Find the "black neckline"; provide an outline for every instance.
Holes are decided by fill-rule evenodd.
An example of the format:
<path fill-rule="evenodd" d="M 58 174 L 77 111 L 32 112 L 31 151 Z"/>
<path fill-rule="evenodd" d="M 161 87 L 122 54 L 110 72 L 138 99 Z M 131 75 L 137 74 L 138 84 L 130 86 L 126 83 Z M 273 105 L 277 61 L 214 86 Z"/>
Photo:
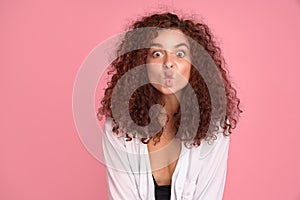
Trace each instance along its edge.
<path fill-rule="evenodd" d="M 172 186 L 170 185 L 158 185 L 153 175 L 152 175 L 154 182 L 156 188 L 168 188 Z"/>

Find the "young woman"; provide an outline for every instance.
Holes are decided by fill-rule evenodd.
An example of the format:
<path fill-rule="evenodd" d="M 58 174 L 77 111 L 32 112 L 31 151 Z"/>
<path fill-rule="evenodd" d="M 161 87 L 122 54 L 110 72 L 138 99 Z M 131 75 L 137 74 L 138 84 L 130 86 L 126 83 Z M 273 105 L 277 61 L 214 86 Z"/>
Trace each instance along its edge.
<path fill-rule="evenodd" d="M 208 26 L 190 19 L 183 19 L 172 13 L 160 13 L 144 17 L 132 24 L 126 33 L 118 49 L 118 58 L 112 63 L 109 74 L 111 78 L 106 89 L 102 104 L 98 111 L 98 117 L 106 116 L 103 151 L 107 168 L 107 177 L 110 199 L 149 199 L 156 200 L 173 199 L 221 200 L 225 184 L 230 132 L 235 127 L 240 113 L 239 100 L 236 95 L 236 91 L 231 84 L 220 49 L 216 44 Z"/>

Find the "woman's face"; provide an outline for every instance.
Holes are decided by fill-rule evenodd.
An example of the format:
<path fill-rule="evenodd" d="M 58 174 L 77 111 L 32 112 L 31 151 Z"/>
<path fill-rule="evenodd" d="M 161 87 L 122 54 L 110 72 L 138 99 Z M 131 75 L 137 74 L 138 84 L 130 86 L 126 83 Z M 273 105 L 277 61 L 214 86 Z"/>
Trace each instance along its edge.
<path fill-rule="evenodd" d="M 153 39 L 152 43 L 150 45 L 150 49 L 147 56 L 147 71 L 149 80 L 152 85 L 158 90 L 164 94 L 171 94 L 180 92 L 187 84 L 190 77 L 191 66 L 190 62 L 191 58 L 190 51 L 190 47 L 188 42 L 184 34 L 180 30 L 176 29 L 170 30 L 160 30 L 157 37 Z"/>

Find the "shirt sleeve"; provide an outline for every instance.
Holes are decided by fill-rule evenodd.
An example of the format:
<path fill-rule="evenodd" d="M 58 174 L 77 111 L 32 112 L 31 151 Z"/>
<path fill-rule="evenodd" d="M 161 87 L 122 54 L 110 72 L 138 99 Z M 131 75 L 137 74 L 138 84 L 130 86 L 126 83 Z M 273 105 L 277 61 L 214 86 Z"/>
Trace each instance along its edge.
<path fill-rule="evenodd" d="M 196 187 L 193 199 L 196 200 L 222 200 L 225 185 L 227 169 L 228 152 L 230 140 L 230 136 L 224 136 L 222 133 L 218 135 L 218 139 L 215 144 L 211 148 L 211 149 L 207 155 L 201 160 L 201 169 L 196 183 Z"/>
<path fill-rule="evenodd" d="M 102 141 L 104 159 L 106 167 L 106 177 L 108 185 L 108 192 L 110 200 L 118 200 L 127 199 L 136 200 L 140 199 L 135 178 L 133 173 L 131 171 L 130 166 L 127 155 L 125 146 L 124 145 L 124 138 L 115 136 L 112 130 L 112 122 L 109 120 L 105 122 L 104 133 Z"/>

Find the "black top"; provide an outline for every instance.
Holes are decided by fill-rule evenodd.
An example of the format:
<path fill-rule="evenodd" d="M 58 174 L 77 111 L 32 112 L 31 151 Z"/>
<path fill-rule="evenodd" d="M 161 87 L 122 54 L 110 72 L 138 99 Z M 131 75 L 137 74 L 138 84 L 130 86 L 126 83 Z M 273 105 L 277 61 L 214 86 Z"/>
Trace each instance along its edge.
<path fill-rule="evenodd" d="M 171 192 L 171 185 L 165 185 L 159 186 L 156 181 L 154 177 L 155 176 L 151 176 L 153 177 L 153 179 L 155 186 L 155 199 L 158 200 L 170 200 Z"/>

